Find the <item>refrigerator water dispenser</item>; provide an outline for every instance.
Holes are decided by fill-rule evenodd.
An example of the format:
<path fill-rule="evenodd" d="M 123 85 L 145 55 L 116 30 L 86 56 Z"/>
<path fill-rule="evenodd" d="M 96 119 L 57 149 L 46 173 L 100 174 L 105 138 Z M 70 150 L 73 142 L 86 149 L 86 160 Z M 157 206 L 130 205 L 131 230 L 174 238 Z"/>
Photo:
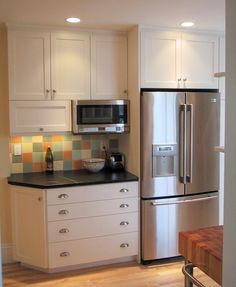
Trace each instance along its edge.
<path fill-rule="evenodd" d="M 153 177 L 173 176 L 176 175 L 176 155 L 177 157 L 176 150 L 176 144 L 171 144 L 173 145 L 153 145 L 152 164 L 152 173 Z"/>

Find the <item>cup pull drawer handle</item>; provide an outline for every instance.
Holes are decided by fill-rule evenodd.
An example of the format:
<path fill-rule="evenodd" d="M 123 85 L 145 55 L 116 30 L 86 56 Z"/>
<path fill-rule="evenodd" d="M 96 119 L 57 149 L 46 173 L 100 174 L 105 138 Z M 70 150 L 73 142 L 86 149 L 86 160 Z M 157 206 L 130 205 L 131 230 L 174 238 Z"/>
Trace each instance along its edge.
<path fill-rule="evenodd" d="M 122 193 L 126 193 L 130 191 L 129 190 L 125 188 L 123 188 L 119 191 Z"/>
<path fill-rule="evenodd" d="M 60 215 L 65 215 L 69 213 L 69 211 L 67 210 L 61 210 L 57 213 Z"/>
<path fill-rule="evenodd" d="M 128 208 L 130 206 L 127 204 L 122 204 L 121 203 L 120 208 Z"/>
<path fill-rule="evenodd" d="M 65 228 L 63 228 L 59 230 L 59 233 L 63 234 L 68 233 L 69 233 L 69 229 Z"/>
<path fill-rule="evenodd" d="M 123 243 L 119 246 L 122 248 L 128 248 L 129 246 L 129 244 L 127 243 Z"/>
<path fill-rule="evenodd" d="M 57 196 L 59 197 L 57 198 L 62 199 L 66 199 L 70 196 L 67 194 L 61 194 Z"/>
<path fill-rule="evenodd" d="M 119 223 L 121 224 L 119 225 L 124 226 L 126 226 L 130 223 L 127 221 L 123 221 Z"/>
<path fill-rule="evenodd" d="M 61 252 L 60 255 L 60 257 L 65 257 L 70 256 L 70 253 L 68 252 Z"/>

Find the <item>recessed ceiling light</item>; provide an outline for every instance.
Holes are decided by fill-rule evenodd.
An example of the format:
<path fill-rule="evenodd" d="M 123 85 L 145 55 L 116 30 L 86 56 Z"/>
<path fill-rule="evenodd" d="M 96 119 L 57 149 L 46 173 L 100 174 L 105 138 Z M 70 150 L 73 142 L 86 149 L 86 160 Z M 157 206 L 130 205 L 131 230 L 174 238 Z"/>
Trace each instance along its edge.
<path fill-rule="evenodd" d="M 182 22 L 181 25 L 183 27 L 191 27 L 195 25 L 194 22 L 188 21 L 184 22 Z"/>
<path fill-rule="evenodd" d="M 66 18 L 66 21 L 70 23 L 79 23 L 80 21 L 80 19 L 76 17 L 68 17 L 70 18 Z"/>

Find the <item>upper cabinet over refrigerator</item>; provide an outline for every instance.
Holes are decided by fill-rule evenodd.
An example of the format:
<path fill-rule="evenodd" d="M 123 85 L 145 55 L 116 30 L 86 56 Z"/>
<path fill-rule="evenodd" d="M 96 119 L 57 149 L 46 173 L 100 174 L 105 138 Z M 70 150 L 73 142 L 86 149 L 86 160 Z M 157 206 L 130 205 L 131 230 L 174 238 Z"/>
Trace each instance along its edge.
<path fill-rule="evenodd" d="M 214 73 L 218 72 L 218 37 L 213 35 L 194 33 L 183 33 L 174 31 L 154 30 L 143 30 L 141 33 L 141 88 L 190 88 L 209 89 L 218 88 L 218 80 L 214 77 Z"/>

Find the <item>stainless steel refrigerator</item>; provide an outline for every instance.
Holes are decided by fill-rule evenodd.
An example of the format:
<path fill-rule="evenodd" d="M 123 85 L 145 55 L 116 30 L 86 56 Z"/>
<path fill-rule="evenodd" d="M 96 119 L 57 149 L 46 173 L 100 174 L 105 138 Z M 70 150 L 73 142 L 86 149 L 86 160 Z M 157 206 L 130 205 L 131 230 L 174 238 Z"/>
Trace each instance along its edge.
<path fill-rule="evenodd" d="M 183 91 L 166 90 L 154 91 L 142 90 L 141 97 L 141 201 L 142 209 L 141 222 L 142 228 L 141 245 L 142 263 L 158 259 L 178 256 L 178 232 L 184 230 L 189 230 L 218 224 L 218 203 L 219 169 L 218 153 L 214 151 L 214 147 L 219 145 L 219 106 L 220 102 L 219 95 L 215 90 L 205 91 Z"/>

